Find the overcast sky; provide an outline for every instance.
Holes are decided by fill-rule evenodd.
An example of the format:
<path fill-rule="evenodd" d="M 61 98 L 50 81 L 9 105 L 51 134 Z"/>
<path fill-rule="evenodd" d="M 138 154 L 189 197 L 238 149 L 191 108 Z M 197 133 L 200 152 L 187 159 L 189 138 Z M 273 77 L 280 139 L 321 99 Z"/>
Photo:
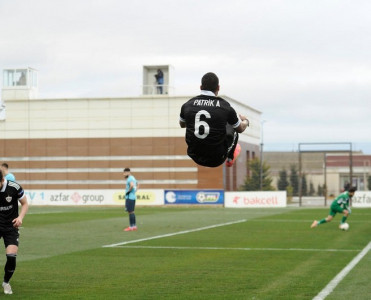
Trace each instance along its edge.
<path fill-rule="evenodd" d="M 175 95 L 193 95 L 199 93 L 200 79 L 205 72 L 213 71 L 220 77 L 221 93 L 256 108 L 263 113 L 265 150 L 296 151 L 299 143 L 324 142 L 353 142 L 353 149 L 371 154 L 371 53 L 371 1 L 366 0 L 138 0 L 59 0 L 0 0 L 0 68 L 32 67 L 39 71 L 39 98 L 82 97 L 122 97 L 141 95 L 142 65 L 170 64 L 174 69 Z"/>

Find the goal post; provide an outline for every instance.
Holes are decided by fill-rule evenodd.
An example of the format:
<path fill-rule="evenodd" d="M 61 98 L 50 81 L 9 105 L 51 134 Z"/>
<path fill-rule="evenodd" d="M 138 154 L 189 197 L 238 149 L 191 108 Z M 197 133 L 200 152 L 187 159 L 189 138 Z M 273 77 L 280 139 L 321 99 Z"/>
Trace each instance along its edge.
<path fill-rule="evenodd" d="M 302 177 L 303 173 L 302 166 L 302 155 L 306 153 L 323 153 L 324 165 L 324 184 L 326 188 L 324 192 L 324 206 L 326 206 L 327 198 L 327 171 L 326 164 L 327 166 L 326 155 L 329 153 L 348 153 L 349 157 L 349 174 L 350 182 L 353 183 L 353 169 L 352 146 L 352 142 L 338 142 L 334 143 L 298 143 L 299 161 L 299 185 L 298 189 L 299 197 L 299 206 L 302 206 Z"/>

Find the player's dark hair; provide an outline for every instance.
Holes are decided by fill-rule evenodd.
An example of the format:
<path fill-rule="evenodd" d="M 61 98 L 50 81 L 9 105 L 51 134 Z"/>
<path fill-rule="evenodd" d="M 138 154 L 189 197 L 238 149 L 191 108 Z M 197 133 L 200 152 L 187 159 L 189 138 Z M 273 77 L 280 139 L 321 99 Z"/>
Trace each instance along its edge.
<path fill-rule="evenodd" d="M 3 179 L 3 173 L 0 169 L 0 183 Z"/>
<path fill-rule="evenodd" d="M 127 168 L 127 166 L 124 170 L 124 172 L 130 172 L 130 168 Z"/>
<path fill-rule="evenodd" d="M 2 166 L 8 169 L 9 167 L 7 163 L 2 163 Z"/>
<path fill-rule="evenodd" d="M 349 192 L 353 192 L 352 193 L 356 191 L 358 189 L 355 187 L 350 187 L 349 190 Z"/>
<path fill-rule="evenodd" d="M 217 75 L 211 72 L 207 72 L 202 78 L 201 81 L 201 89 L 204 90 L 215 92 L 218 90 L 219 82 Z"/>

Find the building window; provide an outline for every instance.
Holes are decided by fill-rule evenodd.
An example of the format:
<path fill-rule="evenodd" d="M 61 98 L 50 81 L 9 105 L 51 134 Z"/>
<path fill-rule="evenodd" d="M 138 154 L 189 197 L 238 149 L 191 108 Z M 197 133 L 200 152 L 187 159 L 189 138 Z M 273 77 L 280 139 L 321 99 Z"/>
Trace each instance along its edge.
<path fill-rule="evenodd" d="M 354 186 L 358 189 L 356 190 L 362 191 L 366 190 L 364 176 L 360 174 L 353 174 L 352 186 Z M 350 187 L 350 184 L 349 175 L 340 175 L 340 190 L 345 190 Z"/>

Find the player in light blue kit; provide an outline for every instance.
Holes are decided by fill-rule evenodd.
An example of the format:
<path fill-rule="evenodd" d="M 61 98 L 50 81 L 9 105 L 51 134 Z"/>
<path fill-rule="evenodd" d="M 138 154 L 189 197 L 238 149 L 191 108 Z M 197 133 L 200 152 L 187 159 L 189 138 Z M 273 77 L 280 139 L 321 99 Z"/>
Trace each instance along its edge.
<path fill-rule="evenodd" d="M 136 217 L 134 212 L 135 210 L 136 196 L 137 186 L 137 182 L 135 178 L 131 173 L 130 168 L 125 168 L 124 171 L 124 176 L 126 179 L 125 200 L 125 210 L 128 212 L 129 216 L 129 222 L 130 226 L 124 229 L 124 231 L 133 231 L 137 230 L 136 221 Z"/>
<path fill-rule="evenodd" d="M 7 163 L 3 163 L 1 166 L 2 171 L 4 175 L 4 178 L 11 181 L 15 181 L 15 177 L 11 172 L 10 173 L 8 169 L 9 167 Z"/>

